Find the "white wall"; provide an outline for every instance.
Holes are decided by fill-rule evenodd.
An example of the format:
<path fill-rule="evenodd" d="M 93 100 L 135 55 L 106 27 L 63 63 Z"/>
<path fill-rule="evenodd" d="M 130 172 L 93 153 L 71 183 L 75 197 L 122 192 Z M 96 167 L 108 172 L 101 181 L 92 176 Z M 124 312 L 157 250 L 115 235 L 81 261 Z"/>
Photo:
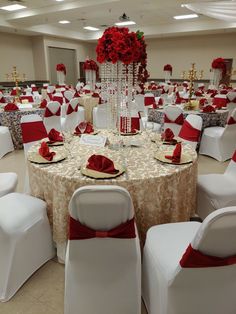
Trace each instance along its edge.
<path fill-rule="evenodd" d="M 195 62 L 197 70 L 204 70 L 204 75 L 203 79 L 210 79 L 210 74 L 209 70 L 211 67 L 211 63 L 213 59 L 218 57 L 229 58 L 234 58 L 234 63 L 233 65 L 236 69 L 236 35 L 225 33 L 226 34 L 214 35 L 208 35 L 167 38 L 151 39 L 146 39 L 147 44 L 148 64 L 148 69 L 150 73 L 150 78 L 164 78 L 163 66 L 168 63 L 172 65 L 173 69 L 173 78 L 181 78 L 181 74 L 183 70 L 187 70 L 191 67 L 191 63 Z M 236 75 L 231 78 L 236 79 Z"/>
<path fill-rule="evenodd" d="M 34 80 L 35 78 L 34 63 L 33 58 L 32 41 L 30 37 L 17 35 L 6 33 L 0 33 L 0 81 L 6 81 L 5 73 L 11 73 L 14 65 L 20 74 L 25 73 L 27 80 Z"/>

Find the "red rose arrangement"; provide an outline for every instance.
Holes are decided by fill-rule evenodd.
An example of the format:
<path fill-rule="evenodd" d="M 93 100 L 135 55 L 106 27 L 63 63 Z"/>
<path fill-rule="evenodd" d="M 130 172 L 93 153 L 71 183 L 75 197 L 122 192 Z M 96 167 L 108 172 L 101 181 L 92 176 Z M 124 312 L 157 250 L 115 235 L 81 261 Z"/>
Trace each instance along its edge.
<path fill-rule="evenodd" d="M 98 79 L 99 68 L 97 64 L 94 60 L 90 59 L 88 59 L 84 62 L 83 69 L 86 70 L 92 70 L 96 71 L 96 76 Z"/>
<path fill-rule="evenodd" d="M 170 64 L 166 64 L 163 69 L 165 71 L 170 71 L 172 76 L 172 66 Z"/>
<path fill-rule="evenodd" d="M 65 76 L 66 74 L 66 69 L 65 65 L 61 63 L 62 64 L 57 64 L 56 69 L 56 71 L 59 71 L 64 72 Z"/>
<path fill-rule="evenodd" d="M 222 69 L 222 74 L 224 75 L 226 72 L 226 67 L 225 60 L 222 58 L 217 58 L 213 60 L 212 65 L 211 65 L 213 69 Z"/>
<path fill-rule="evenodd" d="M 97 55 L 97 59 L 98 63 L 111 62 L 114 64 L 120 61 L 124 64 L 127 65 L 131 63 L 139 63 L 138 74 L 138 80 L 140 84 L 142 91 L 144 91 L 144 84 L 149 76 L 148 72 L 146 68 L 147 64 L 146 46 L 144 38 L 143 33 L 139 31 L 135 32 L 129 32 L 129 29 L 125 27 L 120 28 L 118 27 L 110 27 L 105 30 L 102 37 L 98 40 L 98 44 L 96 48 Z"/>

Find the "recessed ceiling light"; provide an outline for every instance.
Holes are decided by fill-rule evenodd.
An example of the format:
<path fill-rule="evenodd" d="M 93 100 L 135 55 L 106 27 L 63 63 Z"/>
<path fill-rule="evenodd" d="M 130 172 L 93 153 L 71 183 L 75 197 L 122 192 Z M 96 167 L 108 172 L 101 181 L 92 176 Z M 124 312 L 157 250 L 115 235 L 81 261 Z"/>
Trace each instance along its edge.
<path fill-rule="evenodd" d="M 25 8 L 27 7 L 19 4 L 13 4 L 11 5 L 0 7 L 0 9 L 8 11 L 13 11 L 20 10 Z"/>
<path fill-rule="evenodd" d="M 62 20 L 58 22 L 61 24 L 67 24 L 72 23 L 70 21 L 66 20 Z"/>
<path fill-rule="evenodd" d="M 118 22 L 114 24 L 118 26 L 124 26 L 133 25 L 137 24 L 133 21 L 124 21 L 122 22 Z"/>
<path fill-rule="evenodd" d="M 95 27 L 89 26 L 84 26 L 83 28 L 87 30 L 93 31 L 97 31 L 100 29 Z"/>
<path fill-rule="evenodd" d="M 56 0 L 57 2 L 61 2 L 65 0 Z"/>
<path fill-rule="evenodd" d="M 196 14 L 187 14 L 189 15 L 184 15 L 174 16 L 173 18 L 178 20 L 183 19 L 189 19 L 196 18 L 199 16 Z"/>

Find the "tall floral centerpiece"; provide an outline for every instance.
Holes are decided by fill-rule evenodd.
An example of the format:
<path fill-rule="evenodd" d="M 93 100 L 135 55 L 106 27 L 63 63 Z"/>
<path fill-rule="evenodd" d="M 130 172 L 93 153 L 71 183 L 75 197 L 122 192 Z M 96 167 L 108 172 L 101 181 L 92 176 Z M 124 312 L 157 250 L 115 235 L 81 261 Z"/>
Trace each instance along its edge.
<path fill-rule="evenodd" d="M 91 91 L 94 91 L 95 89 L 96 80 L 98 79 L 99 73 L 99 68 L 97 64 L 94 60 L 90 59 L 87 58 L 85 62 L 84 63 L 83 67 L 85 72 L 86 84 L 90 85 L 91 89 Z"/>
<path fill-rule="evenodd" d="M 147 69 L 146 70 L 147 62 L 146 45 L 144 39 L 143 33 L 139 31 L 135 32 L 130 32 L 128 28 L 110 27 L 104 31 L 103 36 L 98 40 L 98 44 L 96 48 L 97 56 L 97 61 L 102 64 L 100 73 L 101 77 L 101 95 L 103 100 L 107 102 L 109 106 L 109 128 L 117 128 L 125 133 L 131 133 L 131 112 L 133 104 L 132 101 L 134 93 L 139 84 L 143 92 L 144 90 L 144 84 L 148 76 Z"/>
<path fill-rule="evenodd" d="M 165 74 L 165 82 L 168 83 L 166 82 L 170 81 L 170 77 L 172 76 L 172 66 L 170 64 L 166 64 L 163 69 L 163 70 Z"/>
<path fill-rule="evenodd" d="M 59 85 L 65 85 L 65 84 L 66 68 L 64 64 L 60 63 L 62 64 L 57 64 L 56 68 L 57 74 L 57 80 Z"/>
<path fill-rule="evenodd" d="M 214 59 L 211 65 L 212 69 L 212 74 L 211 85 L 212 85 L 217 89 L 218 89 L 222 75 L 224 75 L 226 72 L 226 67 L 225 60 L 222 58 L 216 58 L 218 59 Z"/>

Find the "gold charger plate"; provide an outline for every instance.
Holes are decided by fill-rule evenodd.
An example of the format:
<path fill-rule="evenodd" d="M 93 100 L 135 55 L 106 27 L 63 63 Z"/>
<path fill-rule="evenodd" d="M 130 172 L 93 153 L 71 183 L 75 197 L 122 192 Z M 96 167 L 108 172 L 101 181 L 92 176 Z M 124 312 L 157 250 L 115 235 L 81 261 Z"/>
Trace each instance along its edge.
<path fill-rule="evenodd" d="M 158 151 L 154 156 L 154 158 L 164 163 L 172 164 L 177 165 L 187 164 L 192 162 L 193 160 L 192 156 L 189 154 L 185 152 L 182 152 L 181 157 L 180 163 L 172 162 L 173 161 L 164 157 L 167 155 L 172 155 L 173 153 L 173 151 Z"/>
<path fill-rule="evenodd" d="M 74 133 L 75 136 L 81 136 L 82 134 L 91 135 L 96 135 L 100 132 L 97 130 L 95 131 L 90 133 L 86 133 L 78 134 Z"/>
<path fill-rule="evenodd" d="M 47 164 L 56 163 L 61 161 L 65 159 L 66 159 L 67 156 L 65 152 L 56 152 L 56 155 L 54 156 L 52 161 L 49 161 L 37 153 L 39 152 L 30 152 L 32 153 L 28 154 L 28 160 L 31 162 L 39 164 Z"/>
<path fill-rule="evenodd" d="M 123 136 L 131 136 L 135 135 L 140 134 L 140 131 L 137 130 L 137 131 L 133 133 L 134 132 L 126 133 L 121 132 L 120 135 Z"/>
<path fill-rule="evenodd" d="M 65 144 L 62 142 L 58 142 L 50 143 L 49 141 L 47 142 L 46 142 L 48 146 L 62 146 Z"/>
<path fill-rule="evenodd" d="M 125 170 L 122 166 L 118 165 L 115 166 L 115 168 L 120 171 L 119 172 L 115 174 L 112 174 L 100 172 L 93 170 L 85 168 L 87 167 L 82 167 L 81 169 L 81 173 L 86 176 L 91 178 L 98 179 L 107 179 L 114 178 L 119 176 L 125 172 Z"/>

